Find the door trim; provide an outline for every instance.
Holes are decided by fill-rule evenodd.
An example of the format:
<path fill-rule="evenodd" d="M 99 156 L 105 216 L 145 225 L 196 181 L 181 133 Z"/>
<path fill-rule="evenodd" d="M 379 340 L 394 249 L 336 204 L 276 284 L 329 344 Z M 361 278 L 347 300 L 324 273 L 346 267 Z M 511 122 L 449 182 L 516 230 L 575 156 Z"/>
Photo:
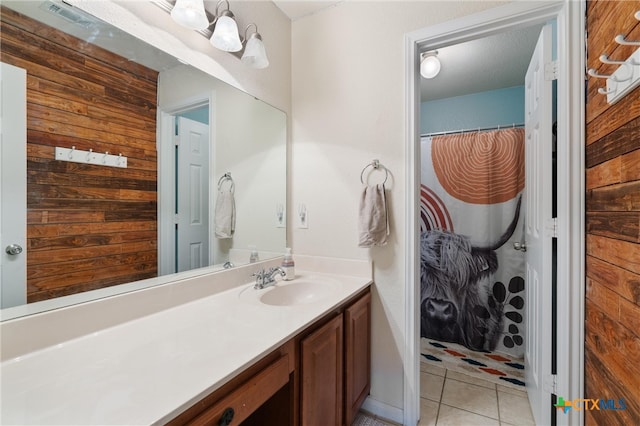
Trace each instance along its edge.
<path fill-rule="evenodd" d="M 585 148 L 584 125 L 585 3 L 565 0 L 551 3 L 513 3 L 405 34 L 405 93 L 406 107 L 405 136 L 406 146 L 405 163 L 407 191 L 405 236 L 406 246 L 405 275 L 406 279 L 405 306 L 404 401 L 404 425 L 415 425 L 419 419 L 420 395 L 419 384 L 420 342 L 419 301 L 419 240 L 417 236 L 419 212 L 420 160 L 420 145 L 419 50 L 430 50 L 556 19 L 558 34 L 558 122 L 566 125 L 558 127 L 558 264 L 557 323 L 563 325 L 557 329 L 557 362 L 558 396 L 573 398 L 583 398 L 584 366 L 583 354 L 584 330 L 584 284 L 585 280 L 584 257 L 584 152 Z M 583 411 L 572 411 L 558 416 L 558 425 L 584 423 Z"/>
<path fill-rule="evenodd" d="M 174 234 L 171 230 L 171 226 L 174 222 L 175 193 L 173 189 L 175 182 L 175 171 L 173 143 L 174 139 L 174 121 L 175 115 L 207 105 L 209 106 L 209 160 L 210 164 L 209 171 L 209 224 L 213 223 L 214 210 L 212 204 L 214 197 L 213 193 L 215 186 L 210 183 L 215 180 L 213 163 L 215 142 L 215 90 L 206 94 L 187 98 L 177 103 L 157 107 L 157 168 L 158 172 L 157 181 L 158 198 L 157 202 L 158 218 L 158 245 L 157 249 L 158 255 L 158 274 L 163 275 L 175 273 L 174 262 L 175 257 Z M 209 232 L 209 264 L 213 263 L 214 256 L 213 249 L 213 233 Z"/>

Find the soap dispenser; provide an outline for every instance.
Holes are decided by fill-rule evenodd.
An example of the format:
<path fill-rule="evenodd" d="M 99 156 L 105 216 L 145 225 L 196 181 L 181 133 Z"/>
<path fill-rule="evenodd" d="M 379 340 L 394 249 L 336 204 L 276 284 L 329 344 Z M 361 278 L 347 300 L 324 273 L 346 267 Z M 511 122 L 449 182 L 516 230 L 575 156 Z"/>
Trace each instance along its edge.
<path fill-rule="evenodd" d="M 292 252 L 291 248 L 286 248 L 286 250 L 281 266 L 285 273 L 284 280 L 293 280 L 295 277 L 295 263 L 292 256 Z"/>
<path fill-rule="evenodd" d="M 249 246 L 250 251 L 250 255 L 249 262 L 252 263 L 259 261 L 259 257 L 258 252 L 256 246 L 252 245 Z"/>

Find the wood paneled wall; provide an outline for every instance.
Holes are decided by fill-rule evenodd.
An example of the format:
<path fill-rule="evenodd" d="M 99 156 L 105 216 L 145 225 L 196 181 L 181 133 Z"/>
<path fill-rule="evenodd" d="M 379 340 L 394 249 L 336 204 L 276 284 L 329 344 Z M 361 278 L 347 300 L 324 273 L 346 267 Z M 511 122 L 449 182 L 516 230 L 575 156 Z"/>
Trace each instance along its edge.
<path fill-rule="evenodd" d="M 604 86 L 604 79 L 589 78 L 588 84 L 586 140 L 586 208 L 587 212 L 586 261 L 587 270 L 585 328 L 585 398 L 624 399 L 626 410 L 594 410 L 585 412 L 587 425 L 640 425 L 640 87 L 614 105 L 607 104 L 605 96 L 597 93 L 597 89 Z M 589 1 L 587 6 L 588 48 L 588 67 L 597 69 L 604 74 L 611 74 L 617 67 L 600 63 L 599 56 L 604 53 L 615 59 L 626 59 L 637 47 L 619 45 L 612 40 L 618 34 L 625 34 L 629 40 L 640 40 L 640 23 L 632 16 L 640 7 L 640 1 L 604 1 Z"/>
<path fill-rule="evenodd" d="M 27 69 L 27 234 L 28 244 L 27 267 L 27 299 L 31 302 L 157 276 L 157 190 L 156 137 L 157 72 L 1 7 L 1 61 Z M 128 156 L 128 168 L 124 169 L 53 160 L 55 146 L 117 154 Z"/>

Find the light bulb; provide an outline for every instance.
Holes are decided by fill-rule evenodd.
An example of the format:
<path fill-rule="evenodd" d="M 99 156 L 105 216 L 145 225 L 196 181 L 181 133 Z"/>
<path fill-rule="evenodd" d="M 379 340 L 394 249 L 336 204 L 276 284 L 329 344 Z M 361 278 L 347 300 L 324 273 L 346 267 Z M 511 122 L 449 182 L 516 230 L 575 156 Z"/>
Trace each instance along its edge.
<path fill-rule="evenodd" d="M 204 30 L 209 26 L 209 22 L 205 12 L 203 0 L 177 0 L 175 5 L 171 11 L 171 18 L 177 23 L 188 28 L 195 30 Z"/>
<path fill-rule="evenodd" d="M 220 16 L 219 16 L 216 22 L 213 34 L 210 41 L 213 46 L 221 50 L 229 52 L 236 52 L 242 50 L 242 44 L 239 37 L 238 28 L 233 16 L 230 12 L 226 11 Z"/>
<path fill-rule="evenodd" d="M 265 47 L 259 34 L 257 33 L 253 33 L 246 42 L 245 50 L 241 59 L 242 62 L 251 67 L 259 69 L 266 68 L 269 64 Z"/>
<path fill-rule="evenodd" d="M 437 56 L 437 51 L 432 52 L 428 52 L 421 54 L 422 58 L 420 66 L 420 72 L 423 77 L 429 79 L 436 77 L 440 71 L 441 67 L 440 61 Z"/>

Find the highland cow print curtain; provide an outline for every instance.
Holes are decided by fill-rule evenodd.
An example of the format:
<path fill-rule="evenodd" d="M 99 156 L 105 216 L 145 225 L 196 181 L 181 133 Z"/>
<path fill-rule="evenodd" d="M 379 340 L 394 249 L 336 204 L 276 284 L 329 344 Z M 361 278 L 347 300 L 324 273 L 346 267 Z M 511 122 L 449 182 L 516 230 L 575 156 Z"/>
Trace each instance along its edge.
<path fill-rule="evenodd" d="M 423 138 L 421 142 L 421 209 L 420 213 L 421 277 L 421 337 L 462 344 L 472 350 L 504 352 L 517 357 L 524 356 L 524 253 L 513 248 L 513 243 L 523 241 L 524 199 L 524 129 L 516 128 L 485 132 L 475 132 Z"/>

